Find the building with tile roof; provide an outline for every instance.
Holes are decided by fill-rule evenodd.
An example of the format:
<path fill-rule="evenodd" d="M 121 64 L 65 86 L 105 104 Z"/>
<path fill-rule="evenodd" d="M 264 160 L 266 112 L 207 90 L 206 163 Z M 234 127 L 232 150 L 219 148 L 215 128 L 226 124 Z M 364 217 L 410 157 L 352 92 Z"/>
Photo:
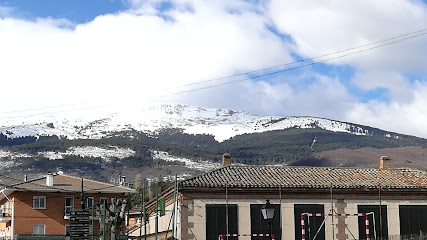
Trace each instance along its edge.
<path fill-rule="evenodd" d="M 381 169 L 309 167 L 263 166 L 243 166 L 229 165 L 179 183 L 177 230 L 174 237 L 178 239 L 205 239 L 209 240 L 220 239 L 220 234 L 262 234 L 269 233 L 269 221 L 263 219 L 261 210 L 268 198 L 275 210 L 274 218 L 270 221 L 275 239 L 292 240 L 315 239 L 368 239 L 408 239 L 427 233 L 427 172 L 413 169 L 391 169 L 388 164 L 389 158 L 381 157 Z M 164 197 L 171 199 L 171 192 Z M 367 230 L 366 226 L 366 216 L 369 222 Z M 171 228 L 161 230 L 170 232 Z"/>
<path fill-rule="evenodd" d="M 118 199 L 123 199 L 129 194 L 135 193 L 136 191 L 126 187 L 85 179 L 59 173 L 49 174 L 47 176 L 31 180 L 25 181 L 6 187 L 1 190 L 0 199 L 1 212 L 0 217 L 0 237 L 8 237 L 12 239 L 16 238 L 23 239 L 22 236 L 35 235 L 70 235 L 71 228 L 70 219 L 73 220 L 72 214 L 82 210 L 82 202 L 92 215 L 91 207 L 100 202 L 105 202 L 107 205 Z M 94 215 L 89 217 L 95 221 L 90 220 L 90 229 L 97 236 L 100 228 L 99 217 Z M 83 187 L 84 201 L 82 201 L 82 185 Z"/>

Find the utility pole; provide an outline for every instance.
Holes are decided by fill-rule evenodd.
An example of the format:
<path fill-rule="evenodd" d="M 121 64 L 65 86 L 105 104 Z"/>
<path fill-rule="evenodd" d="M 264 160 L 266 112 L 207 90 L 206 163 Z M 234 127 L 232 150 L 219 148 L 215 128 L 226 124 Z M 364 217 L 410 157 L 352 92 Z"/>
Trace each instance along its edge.
<path fill-rule="evenodd" d="M 102 240 L 105 240 L 106 226 L 106 210 L 107 204 L 106 206 L 106 201 L 104 201 L 103 204 L 103 221 L 102 219 L 103 223 L 103 236 Z"/>
<path fill-rule="evenodd" d="M 83 211 L 86 207 L 85 208 L 84 195 L 84 184 L 83 180 L 84 181 L 82 177 L 81 180 L 81 207 Z"/>
<path fill-rule="evenodd" d="M 176 202 L 177 194 L 176 192 L 177 188 L 176 190 L 177 182 L 177 175 L 175 175 L 174 190 L 174 200 L 172 216 L 173 223 L 172 226 L 172 237 L 175 238 L 175 223 L 176 225 L 175 218 L 176 220 L 175 214 L 177 214 L 176 209 Z"/>
<path fill-rule="evenodd" d="M 158 190 L 159 184 L 157 181 L 156 190 L 156 208 L 155 215 L 156 213 L 155 220 L 155 240 L 158 240 Z"/>
<path fill-rule="evenodd" d="M 145 220 L 147 216 L 146 216 L 145 199 L 145 184 L 143 181 L 142 201 L 144 203 L 142 204 L 143 208 L 143 212 L 144 226 L 144 240 L 148 239 L 147 238 L 147 231 L 146 224 Z"/>
<path fill-rule="evenodd" d="M 94 239 L 94 219 L 95 215 L 94 206 L 94 200 L 93 198 L 92 207 L 92 239 Z"/>
<path fill-rule="evenodd" d="M 143 181 L 141 192 L 141 198 L 140 205 L 141 203 L 140 215 L 141 213 L 140 222 L 140 230 L 139 239 L 141 240 L 142 238 L 142 225 L 144 222 L 144 239 L 146 239 L 146 233 L 145 210 L 144 191 L 145 193 L 145 184 Z"/>

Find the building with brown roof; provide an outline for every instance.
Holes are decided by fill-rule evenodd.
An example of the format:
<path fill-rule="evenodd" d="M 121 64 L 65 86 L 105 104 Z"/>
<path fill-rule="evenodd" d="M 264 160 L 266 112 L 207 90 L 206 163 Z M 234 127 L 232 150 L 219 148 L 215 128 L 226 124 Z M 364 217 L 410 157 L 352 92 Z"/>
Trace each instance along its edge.
<path fill-rule="evenodd" d="M 129 188 L 76 177 L 63 174 L 60 172 L 55 174 L 49 174 L 45 177 L 19 183 L 5 188 L 1 190 L 0 197 L 1 214 L 0 215 L 0 239 L 3 237 L 10 239 L 18 238 L 23 240 L 22 236 L 29 235 L 70 235 L 70 223 L 71 215 L 82 209 L 81 199 L 82 187 L 83 187 L 84 198 L 83 202 L 86 208 L 90 210 L 94 204 L 101 202 L 110 203 L 119 199 L 126 198 L 126 195 L 136 191 Z M 100 217 L 90 216 L 89 225 L 90 231 L 94 231 L 95 235 L 98 234 L 100 227 L 99 221 Z"/>
<path fill-rule="evenodd" d="M 382 163 L 380 169 L 270 166 L 239 166 L 229 165 L 179 183 L 179 201 L 177 213 L 178 218 L 174 237 L 178 239 L 202 239 L 213 240 L 220 239 L 220 234 L 269 234 L 269 221 L 263 219 L 261 210 L 268 198 L 275 211 L 274 216 L 270 223 L 276 239 L 290 240 L 315 239 L 410 239 L 427 233 L 427 172 L 411 169 L 390 169 L 388 163 Z M 166 229 L 159 229 L 159 231 L 170 232 L 174 224 Z M 165 198 L 172 198 L 171 191 Z M 381 161 L 388 161 L 388 158 L 381 158 Z"/>

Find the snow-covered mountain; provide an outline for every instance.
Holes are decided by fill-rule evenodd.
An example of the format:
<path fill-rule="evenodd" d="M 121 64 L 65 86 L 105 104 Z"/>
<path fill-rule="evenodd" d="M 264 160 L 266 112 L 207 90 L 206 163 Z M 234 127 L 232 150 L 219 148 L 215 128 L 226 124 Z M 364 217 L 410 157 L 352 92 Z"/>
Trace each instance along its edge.
<path fill-rule="evenodd" d="M 96 139 L 111 136 L 118 132 L 133 130 L 143 132 L 155 136 L 160 130 L 171 128 L 178 128 L 189 134 L 211 134 L 219 143 L 238 135 L 293 128 L 320 128 L 326 130 L 361 135 L 374 135 L 377 130 L 369 127 L 343 122 L 314 117 L 292 117 L 258 116 L 243 112 L 230 110 L 198 107 L 176 104 L 153 103 L 142 107 L 114 110 L 102 108 L 96 108 L 84 110 L 80 109 L 78 114 L 72 111 L 47 114 L 38 114 L 15 118 L 9 118 L 0 119 L 0 134 L 8 138 L 14 138 L 31 136 L 38 137 L 55 135 L 62 138 L 75 139 Z M 397 138 L 398 134 L 380 131 L 383 136 Z"/>

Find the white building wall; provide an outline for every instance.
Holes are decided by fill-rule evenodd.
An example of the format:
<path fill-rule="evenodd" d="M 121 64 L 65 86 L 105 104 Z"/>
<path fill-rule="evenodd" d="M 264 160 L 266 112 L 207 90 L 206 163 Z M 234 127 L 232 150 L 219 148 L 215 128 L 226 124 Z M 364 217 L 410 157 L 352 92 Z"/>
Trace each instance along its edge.
<path fill-rule="evenodd" d="M 192 205 L 191 207 L 193 211 L 193 216 L 189 216 L 189 217 L 188 221 L 193 223 L 194 228 L 188 229 L 188 225 L 183 227 L 187 227 L 188 234 L 192 236 L 196 236 L 196 239 L 205 239 L 206 237 L 206 210 L 205 212 L 206 206 L 206 200 L 194 200 Z"/>
<path fill-rule="evenodd" d="M 354 239 L 352 238 L 354 235 L 354 238 L 359 239 L 359 235 L 358 218 L 357 216 L 350 216 L 345 218 L 345 222 L 347 227 L 345 230 L 345 232 L 349 238 L 350 239 Z M 345 201 L 345 202 L 347 205 L 347 207 L 345 207 L 345 211 L 343 213 L 355 214 L 358 213 L 357 204 L 354 203 L 350 201 Z"/>
<path fill-rule="evenodd" d="M 170 205 L 165 207 L 166 212 L 164 216 L 158 216 L 158 228 L 159 232 L 168 230 L 172 231 L 172 224 L 170 227 L 169 224 L 172 215 L 173 205 Z M 147 233 L 148 235 L 153 234 L 155 234 L 156 217 L 153 214 L 149 219 L 145 228 L 144 227 L 142 224 L 141 233 L 143 235 L 145 234 L 144 229 L 146 228 L 147 229 Z M 135 231 L 132 235 L 139 236 L 139 231 Z"/>
<path fill-rule="evenodd" d="M 388 228 L 388 232 L 389 236 L 400 236 L 400 230 L 399 211 L 399 204 L 404 205 L 409 205 L 407 204 L 402 204 L 402 202 L 392 201 L 388 202 L 387 200 L 384 204 L 388 205 L 387 206 Z"/>
<path fill-rule="evenodd" d="M 238 223 L 239 229 L 238 227 L 239 234 L 247 234 L 251 232 L 250 211 L 250 202 L 240 201 L 242 202 L 237 203 L 238 205 Z"/>
<path fill-rule="evenodd" d="M 294 226 L 295 222 L 294 217 L 294 203 L 288 200 L 282 200 L 281 208 L 282 216 L 281 215 L 282 221 L 282 239 L 295 239 L 295 231 Z"/>
<path fill-rule="evenodd" d="M 281 203 L 282 240 L 295 240 L 295 235 L 294 204 L 324 204 L 325 215 L 331 212 L 331 201 L 319 200 L 283 199 Z M 194 228 L 188 231 L 198 239 L 205 239 L 206 235 L 206 217 L 205 208 L 207 204 L 226 204 L 225 200 L 194 200 L 194 204 L 188 207 L 194 209 L 194 215 L 189 217 L 189 222 L 194 223 Z M 387 205 L 388 227 L 388 232 L 390 236 L 400 236 L 399 209 L 399 205 L 427 205 L 427 201 L 403 201 L 389 200 L 387 201 L 382 201 L 382 205 Z M 229 200 L 228 204 L 238 204 L 238 224 L 239 234 L 248 234 L 251 232 L 250 227 L 250 204 L 264 204 L 266 199 L 256 199 L 252 200 Z M 348 239 L 359 238 L 358 216 L 348 216 L 343 218 L 346 226 L 345 232 L 347 235 Z M 336 212 L 343 213 L 354 214 L 358 213 L 358 205 L 379 205 L 379 201 L 349 200 L 343 201 L 346 205 L 344 212 Z M 334 216 L 334 225 L 332 225 L 332 217 L 328 217 L 325 223 L 326 239 L 337 239 L 336 235 L 338 232 L 337 224 L 339 220 Z M 279 199 L 272 199 L 271 204 L 279 204 Z M 336 199 L 332 205 L 336 211 Z M 250 239 L 241 237 L 240 239 Z"/>

